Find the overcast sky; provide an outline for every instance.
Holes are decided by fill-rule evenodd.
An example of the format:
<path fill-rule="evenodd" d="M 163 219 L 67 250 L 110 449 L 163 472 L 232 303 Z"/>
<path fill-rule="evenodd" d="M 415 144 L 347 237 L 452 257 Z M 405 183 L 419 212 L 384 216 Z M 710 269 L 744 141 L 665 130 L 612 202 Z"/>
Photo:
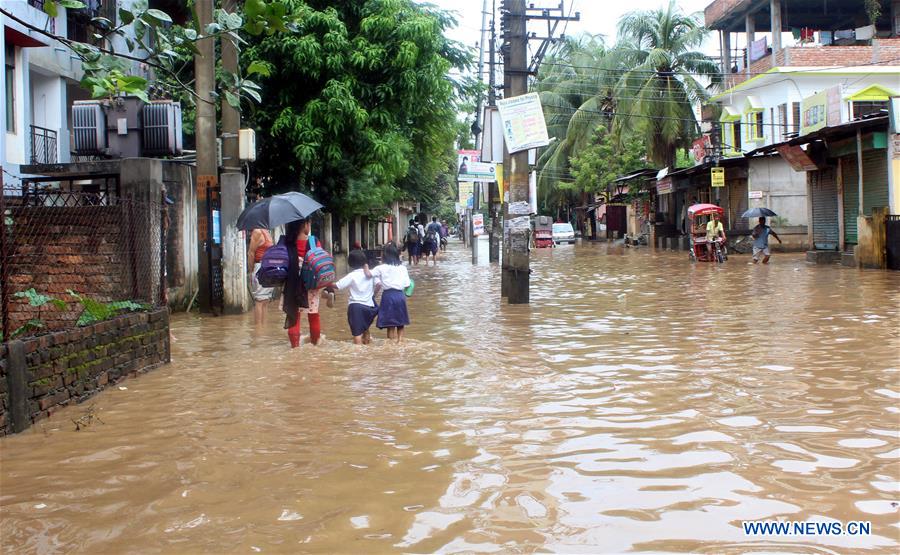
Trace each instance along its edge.
<path fill-rule="evenodd" d="M 566 31 L 567 36 L 581 33 L 602 34 L 606 36 L 607 45 L 615 42 L 616 29 L 619 18 L 627 12 L 635 10 L 648 10 L 663 7 L 668 4 L 668 0 L 565 0 L 566 11 L 573 7 L 573 12 L 580 12 L 582 21 L 570 23 Z M 451 38 L 462 42 L 469 46 L 473 46 L 480 41 L 481 15 L 484 0 L 428 0 L 429 2 L 456 13 L 460 25 L 448 33 Z M 685 13 L 692 13 L 703 10 L 713 0 L 678 0 L 679 5 Z M 558 6 L 559 0 L 526 0 L 540 7 L 553 7 Z M 714 52 L 718 51 L 718 40 L 714 39 Z M 500 0 L 495 0 L 499 12 Z M 704 49 L 710 52 L 710 44 Z M 538 27 L 529 30 L 539 31 Z"/>

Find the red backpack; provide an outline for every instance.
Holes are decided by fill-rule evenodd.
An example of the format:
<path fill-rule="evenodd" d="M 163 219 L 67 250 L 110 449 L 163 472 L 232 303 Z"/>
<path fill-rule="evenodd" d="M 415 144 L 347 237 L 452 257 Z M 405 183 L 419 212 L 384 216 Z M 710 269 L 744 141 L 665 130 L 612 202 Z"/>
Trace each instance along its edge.
<path fill-rule="evenodd" d="M 311 290 L 324 287 L 336 281 L 336 271 L 333 256 L 322 248 L 317 246 L 315 236 L 309 235 L 308 248 L 304 258 L 301 270 L 301 278 L 306 288 Z"/>

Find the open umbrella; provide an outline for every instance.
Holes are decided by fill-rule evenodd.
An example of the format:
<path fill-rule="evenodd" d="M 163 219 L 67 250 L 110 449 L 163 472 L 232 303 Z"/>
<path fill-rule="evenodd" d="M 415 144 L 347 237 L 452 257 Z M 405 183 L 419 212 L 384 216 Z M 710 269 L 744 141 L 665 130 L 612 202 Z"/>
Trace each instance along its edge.
<path fill-rule="evenodd" d="M 272 229 L 278 226 L 294 221 L 305 219 L 324 206 L 304 194 L 297 192 L 290 192 L 273 196 L 252 204 L 241 213 L 237 221 L 237 228 L 242 230 L 263 229 Z"/>
<path fill-rule="evenodd" d="M 741 218 L 750 218 L 769 217 L 778 216 L 775 212 L 767 208 L 763 207 L 756 207 L 758 208 L 753 208 L 746 211 L 742 214 Z"/>

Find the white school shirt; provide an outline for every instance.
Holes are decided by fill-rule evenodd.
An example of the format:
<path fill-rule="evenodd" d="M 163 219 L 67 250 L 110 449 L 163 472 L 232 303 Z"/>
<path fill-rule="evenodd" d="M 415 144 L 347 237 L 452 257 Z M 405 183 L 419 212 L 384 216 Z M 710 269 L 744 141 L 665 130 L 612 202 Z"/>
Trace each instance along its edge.
<path fill-rule="evenodd" d="M 398 265 L 382 264 L 375 267 L 371 272 L 374 277 L 379 278 L 382 285 L 385 290 L 391 289 L 404 290 L 410 285 L 410 280 L 407 268 L 403 265 Z"/>
<path fill-rule="evenodd" d="M 348 304 L 361 304 L 370 307 L 374 307 L 374 303 L 373 299 L 376 280 L 373 278 L 367 278 L 363 269 L 357 269 L 348 274 L 334 284 L 339 291 L 349 287 L 349 300 Z"/>

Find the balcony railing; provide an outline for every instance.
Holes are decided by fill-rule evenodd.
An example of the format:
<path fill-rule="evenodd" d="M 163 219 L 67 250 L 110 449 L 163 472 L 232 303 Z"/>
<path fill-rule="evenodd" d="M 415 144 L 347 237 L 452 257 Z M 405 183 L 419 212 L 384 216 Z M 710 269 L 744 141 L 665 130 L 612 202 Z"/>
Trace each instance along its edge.
<path fill-rule="evenodd" d="M 30 139 L 31 153 L 30 160 L 31 164 L 55 164 L 58 162 L 57 149 L 57 132 L 52 130 L 37 126 L 30 125 Z"/>

